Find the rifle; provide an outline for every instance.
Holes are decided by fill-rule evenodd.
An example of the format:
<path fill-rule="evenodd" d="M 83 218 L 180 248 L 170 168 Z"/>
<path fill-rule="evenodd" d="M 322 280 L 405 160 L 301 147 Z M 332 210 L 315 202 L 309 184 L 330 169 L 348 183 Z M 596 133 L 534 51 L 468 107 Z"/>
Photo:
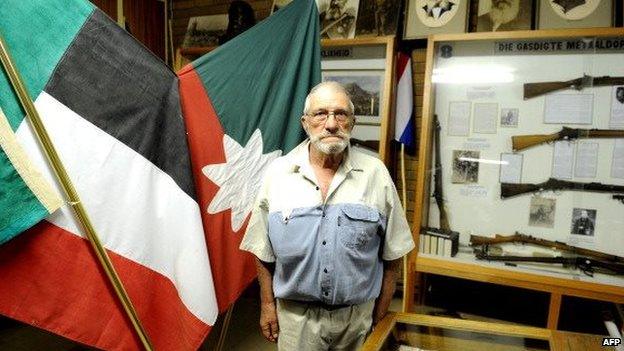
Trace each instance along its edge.
<path fill-rule="evenodd" d="M 450 225 L 448 220 L 448 216 L 443 201 L 442 171 L 440 147 L 440 133 L 441 127 L 437 115 L 434 115 L 434 120 L 435 130 L 434 134 L 435 152 L 434 188 L 433 196 L 439 210 L 439 223 L 441 229 L 445 231 L 450 231 Z"/>
<path fill-rule="evenodd" d="M 575 267 L 580 269 L 585 274 L 592 277 L 594 272 L 613 275 L 624 275 L 624 264 L 599 260 L 581 256 L 573 257 L 565 257 L 561 256 L 551 257 L 514 256 L 506 256 L 490 255 L 485 252 L 480 251 L 475 253 L 477 259 L 491 261 L 516 262 L 531 262 L 538 263 L 561 264 L 565 267 Z"/>
<path fill-rule="evenodd" d="M 624 195 L 614 195 L 611 197 L 615 200 L 619 201 L 624 204 Z"/>
<path fill-rule="evenodd" d="M 562 140 L 572 140 L 580 138 L 624 138 L 624 130 L 594 129 L 578 129 L 566 127 L 563 127 L 561 131 L 551 134 L 522 135 L 512 136 L 512 147 L 513 151 L 518 151 L 537 145 Z"/>
<path fill-rule="evenodd" d="M 598 183 L 597 182 L 585 183 L 560 180 L 553 178 L 549 178 L 546 182 L 535 184 L 526 183 L 522 184 L 506 183 L 501 183 L 501 198 L 506 198 L 524 194 L 544 191 L 548 190 L 553 191 L 562 190 L 585 191 L 615 193 L 624 193 L 624 186 Z"/>
<path fill-rule="evenodd" d="M 578 255 L 587 256 L 606 261 L 613 262 L 624 263 L 624 257 L 608 254 L 601 252 L 569 245 L 562 242 L 543 239 L 516 232 L 516 234 L 504 236 L 498 234 L 493 238 L 481 236 L 473 235 L 470 236 L 470 242 L 472 246 L 485 245 L 493 245 L 507 243 L 514 243 L 531 244 L 543 247 L 569 252 Z"/>
<path fill-rule="evenodd" d="M 552 92 L 570 88 L 572 88 L 578 91 L 582 90 L 585 88 L 595 86 L 605 86 L 624 85 L 624 77 L 612 77 L 608 76 L 596 77 L 585 75 L 583 77 L 566 81 L 547 82 L 529 83 L 524 83 L 524 100 L 525 100 Z"/>

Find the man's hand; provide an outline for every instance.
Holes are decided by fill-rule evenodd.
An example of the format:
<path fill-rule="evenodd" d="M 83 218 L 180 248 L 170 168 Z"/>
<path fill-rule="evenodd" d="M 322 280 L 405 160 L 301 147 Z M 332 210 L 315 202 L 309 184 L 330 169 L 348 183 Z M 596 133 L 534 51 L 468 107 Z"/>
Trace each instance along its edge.
<path fill-rule="evenodd" d="M 377 325 L 377 323 L 383 319 L 387 313 L 388 310 L 386 306 L 386 308 L 380 307 L 380 305 L 376 304 L 374 309 L 372 325 L 373 327 Z"/>
<path fill-rule="evenodd" d="M 279 333 L 279 329 L 276 310 L 276 306 L 274 302 L 270 302 L 268 303 L 261 303 L 260 326 L 262 333 L 267 340 L 271 342 L 277 342 L 278 335 Z"/>

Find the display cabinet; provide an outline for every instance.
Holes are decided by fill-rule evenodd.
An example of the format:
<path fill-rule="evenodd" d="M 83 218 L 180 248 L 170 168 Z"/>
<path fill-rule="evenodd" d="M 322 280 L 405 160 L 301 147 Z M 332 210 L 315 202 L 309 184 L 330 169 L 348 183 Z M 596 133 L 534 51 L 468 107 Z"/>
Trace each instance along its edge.
<path fill-rule="evenodd" d="M 435 236 L 414 234 L 420 251 L 411 253 L 407 262 L 404 311 L 412 310 L 416 272 L 431 273 L 550 292 L 551 300 L 547 327 L 556 329 L 562 294 L 624 303 L 624 300 L 624 137 L 624 29 L 611 29 L 527 31 L 430 36 L 428 48 L 414 223 L 414 228 L 441 228 L 443 232 L 459 232 L 459 247 L 455 256 L 439 248 L 450 245 Z"/>
<path fill-rule="evenodd" d="M 516 350 L 537 351 L 547 350 L 566 351 L 582 350 L 589 351 L 606 349 L 602 346 L 603 336 L 586 334 L 556 331 L 540 328 L 450 318 L 406 313 L 391 313 L 379 322 L 363 346 L 362 351 L 424 351 L 428 350 L 445 351 L 461 350 L 466 351 L 512 351 Z"/>

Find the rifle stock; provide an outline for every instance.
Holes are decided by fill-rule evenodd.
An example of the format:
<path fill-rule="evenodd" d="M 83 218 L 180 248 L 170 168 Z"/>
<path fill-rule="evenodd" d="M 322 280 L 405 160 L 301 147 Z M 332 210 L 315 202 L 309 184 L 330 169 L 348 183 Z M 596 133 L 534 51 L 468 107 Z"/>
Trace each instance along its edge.
<path fill-rule="evenodd" d="M 557 141 L 560 137 L 560 133 L 558 131 L 557 133 L 540 135 L 526 135 L 512 136 L 512 147 L 513 151 L 523 150 L 530 147 L 541 144 L 551 142 Z"/>
<path fill-rule="evenodd" d="M 522 184 L 508 183 L 501 183 L 501 198 L 506 198 L 515 196 L 523 194 L 536 192 L 543 189 L 539 184 L 534 184 L 526 183 Z"/>
<path fill-rule="evenodd" d="M 527 83 L 524 84 L 524 98 L 525 100 L 542 95 L 552 92 L 569 88 L 578 85 L 581 79 L 575 79 L 569 81 L 549 82 Z"/>

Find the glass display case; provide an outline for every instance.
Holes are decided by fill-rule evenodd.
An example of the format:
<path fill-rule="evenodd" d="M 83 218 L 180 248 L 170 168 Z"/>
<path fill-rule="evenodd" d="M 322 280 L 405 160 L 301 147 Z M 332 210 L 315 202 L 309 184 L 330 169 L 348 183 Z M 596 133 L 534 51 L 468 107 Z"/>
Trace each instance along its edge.
<path fill-rule="evenodd" d="M 624 139 L 624 29 L 525 31 L 431 36 L 429 40 L 424 98 L 414 227 L 422 229 L 416 236 L 420 252 L 410 255 L 409 266 L 413 270 L 528 288 L 553 293 L 548 327 L 556 327 L 561 294 L 624 302 Z"/>
<path fill-rule="evenodd" d="M 602 343 L 603 337 L 598 335 L 554 331 L 546 329 L 506 324 L 456 319 L 452 318 L 403 313 L 390 313 L 375 328 L 362 348 L 363 351 L 476 351 L 500 351 L 585 350 L 604 350 Z"/>

